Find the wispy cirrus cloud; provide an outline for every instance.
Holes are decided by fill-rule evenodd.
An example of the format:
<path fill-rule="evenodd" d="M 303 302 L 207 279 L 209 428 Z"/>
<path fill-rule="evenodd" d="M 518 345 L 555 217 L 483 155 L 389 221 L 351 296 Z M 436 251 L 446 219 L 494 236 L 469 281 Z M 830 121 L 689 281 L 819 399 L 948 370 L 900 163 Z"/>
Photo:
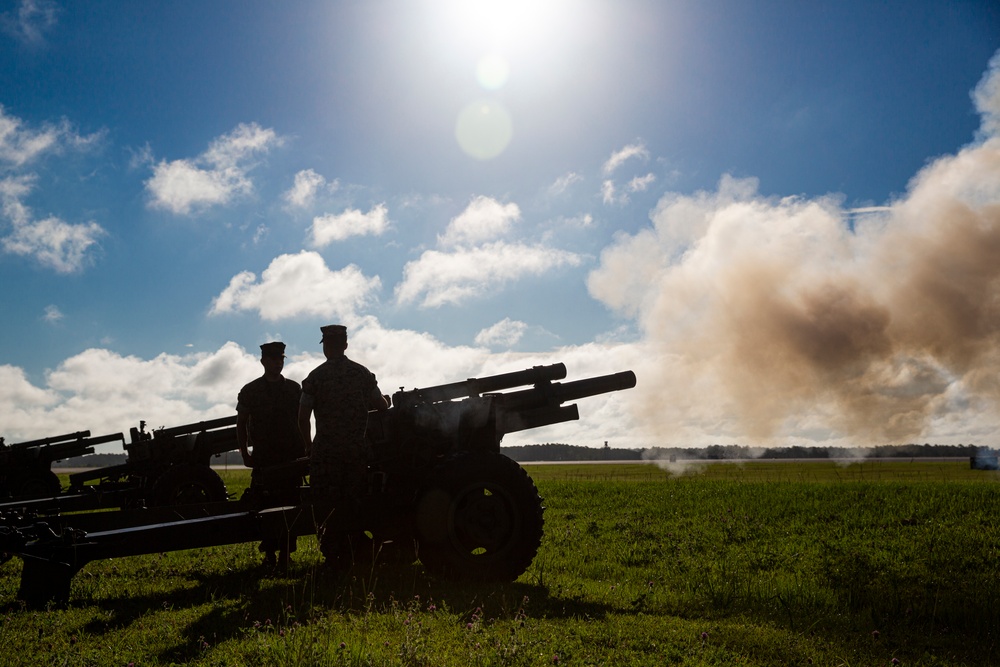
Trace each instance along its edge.
<path fill-rule="evenodd" d="M 45 34 L 57 24 L 60 8 L 56 3 L 48 0 L 21 0 L 15 9 L 0 14 L 0 31 L 24 43 L 35 46 L 45 43 Z"/>
<path fill-rule="evenodd" d="M 645 161 L 649 159 L 650 155 L 648 150 L 643 143 L 630 144 L 617 151 L 615 151 L 603 165 L 602 171 L 605 176 L 609 176 L 619 169 L 624 163 L 631 159 L 638 159 Z"/>
<path fill-rule="evenodd" d="M 231 132 L 212 141 L 205 152 L 193 158 L 169 161 L 163 160 L 153 166 L 153 176 L 144 183 L 150 198 L 148 206 L 180 215 L 188 215 L 194 211 L 228 203 L 253 191 L 253 184 L 248 174 L 256 165 L 255 158 L 282 144 L 283 140 L 273 129 L 263 128 L 254 122 L 239 125 Z"/>

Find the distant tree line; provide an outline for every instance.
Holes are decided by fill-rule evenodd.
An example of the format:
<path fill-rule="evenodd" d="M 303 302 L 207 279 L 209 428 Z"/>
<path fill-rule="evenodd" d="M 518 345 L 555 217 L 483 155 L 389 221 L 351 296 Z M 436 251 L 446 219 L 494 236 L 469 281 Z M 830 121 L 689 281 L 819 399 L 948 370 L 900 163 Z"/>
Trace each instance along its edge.
<path fill-rule="evenodd" d="M 869 448 L 821 447 L 793 446 L 769 448 L 760 448 L 738 445 L 713 445 L 701 448 L 659 448 L 641 449 L 597 448 L 555 443 L 502 447 L 502 453 L 518 462 L 547 461 L 580 461 L 657 459 L 692 460 L 705 459 L 714 460 L 737 459 L 848 459 L 866 457 L 891 458 L 956 458 L 976 456 L 983 448 L 972 444 L 947 445 L 929 444 L 884 445 Z"/>
<path fill-rule="evenodd" d="M 624 461 L 648 459 L 678 460 L 773 459 L 846 459 L 866 457 L 891 458 L 919 458 L 924 457 L 945 458 L 974 457 L 985 449 L 971 444 L 948 445 L 928 444 L 884 445 L 871 448 L 819 447 L 795 446 L 768 448 L 757 448 L 739 445 L 713 445 L 701 448 L 668 448 L 632 449 L 604 447 L 599 448 L 558 443 L 502 446 L 501 453 L 518 462 L 549 461 L 598 461 L 607 460 Z M 55 462 L 52 467 L 106 467 L 126 463 L 125 454 L 94 454 Z M 212 458 L 211 465 L 216 466 L 243 467 L 242 457 L 234 450 Z"/>

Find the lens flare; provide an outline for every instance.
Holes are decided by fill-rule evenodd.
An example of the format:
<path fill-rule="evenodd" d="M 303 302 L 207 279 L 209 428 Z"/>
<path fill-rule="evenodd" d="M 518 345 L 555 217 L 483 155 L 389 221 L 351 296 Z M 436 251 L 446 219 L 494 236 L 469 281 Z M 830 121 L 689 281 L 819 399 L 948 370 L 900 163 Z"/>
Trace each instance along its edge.
<path fill-rule="evenodd" d="M 479 83 L 482 87 L 488 90 L 496 90 L 502 87 L 507 81 L 509 74 L 509 66 L 506 60 L 502 57 L 495 54 L 491 54 L 480 59 L 477 65 L 476 76 Z"/>
<path fill-rule="evenodd" d="M 470 156 L 480 160 L 487 160 L 497 157 L 506 149 L 512 139 L 513 131 L 511 115 L 499 102 L 488 100 L 481 100 L 470 104 L 461 110 L 458 116 L 455 132 L 458 143 L 462 150 Z"/>

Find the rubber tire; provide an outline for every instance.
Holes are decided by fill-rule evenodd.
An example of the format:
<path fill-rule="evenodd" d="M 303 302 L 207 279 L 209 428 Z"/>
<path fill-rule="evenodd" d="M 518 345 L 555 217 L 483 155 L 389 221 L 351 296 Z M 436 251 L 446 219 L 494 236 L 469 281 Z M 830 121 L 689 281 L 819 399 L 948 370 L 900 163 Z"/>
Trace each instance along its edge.
<path fill-rule="evenodd" d="M 208 466 L 196 464 L 179 464 L 169 468 L 158 477 L 153 484 L 147 499 L 151 506 L 173 506 L 225 501 L 228 497 L 226 486 L 220 476 Z"/>
<path fill-rule="evenodd" d="M 27 499 L 50 498 L 60 495 L 62 488 L 57 474 L 50 470 L 46 470 L 30 474 L 17 485 L 13 492 L 12 497 L 18 499 Z"/>
<path fill-rule="evenodd" d="M 441 578 L 470 581 L 499 582 L 515 581 L 528 567 L 537 553 L 543 533 L 543 510 L 542 501 L 532 480 L 516 462 L 499 454 L 481 453 L 456 457 L 436 469 L 432 482 L 421 495 L 417 505 L 416 518 L 419 558 L 428 572 Z"/>

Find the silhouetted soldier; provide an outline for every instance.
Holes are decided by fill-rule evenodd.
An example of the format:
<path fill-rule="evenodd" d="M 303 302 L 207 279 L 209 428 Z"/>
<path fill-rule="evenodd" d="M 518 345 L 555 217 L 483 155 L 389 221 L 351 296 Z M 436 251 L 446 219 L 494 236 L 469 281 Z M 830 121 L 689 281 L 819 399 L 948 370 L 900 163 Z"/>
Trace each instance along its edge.
<path fill-rule="evenodd" d="M 345 508 L 359 502 L 364 492 L 367 469 L 365 436 L 369 409 L 386 410 L 388 405 L 379 388 L 374 374 L 362 365 L 347 358 L 344 354 L 348 344 L 346 327 L 339 325 L 321 326 L 323 351 L 327 361 L 312 371 L 303 382 L 301 402 L 298 413 L 299 428 L 310 460 L 310 486 L 314 500 L 321 506 Z M 317 530 L 321 551 L 330 566 L 339 569 L 348 567 L 352 561 L 351 546 L 345 531 L 326 530 L 324 515 Z M 310 418 L 315 412 L 316 436 L 312 438 Z"/>
<path fill-rule="evenodd" d="M 271 468 L 304 456 L 304 450 L 297 422 L 301 390 L 299 384 L 282 376 L 285 344 L 281 342 L 272 342 L 261 345 L 261 363 L 264 368 L 263 376 L 245 385 L 239 393 L 237 409 L 237 438 L 244 463 L 252 469 L 250 495 L 271 506 L 299 503 L 298 490 L 302 478 L 293 471 L 289 472 Z M 264 553 L 266 565 L 273 567 L 276 563 L 275 552 L 278 552 L 277 563 L 286 567 L 289 554 L 296 550 L 296 537 L 285 536 L 263 540 L 258 548 Z"/>

